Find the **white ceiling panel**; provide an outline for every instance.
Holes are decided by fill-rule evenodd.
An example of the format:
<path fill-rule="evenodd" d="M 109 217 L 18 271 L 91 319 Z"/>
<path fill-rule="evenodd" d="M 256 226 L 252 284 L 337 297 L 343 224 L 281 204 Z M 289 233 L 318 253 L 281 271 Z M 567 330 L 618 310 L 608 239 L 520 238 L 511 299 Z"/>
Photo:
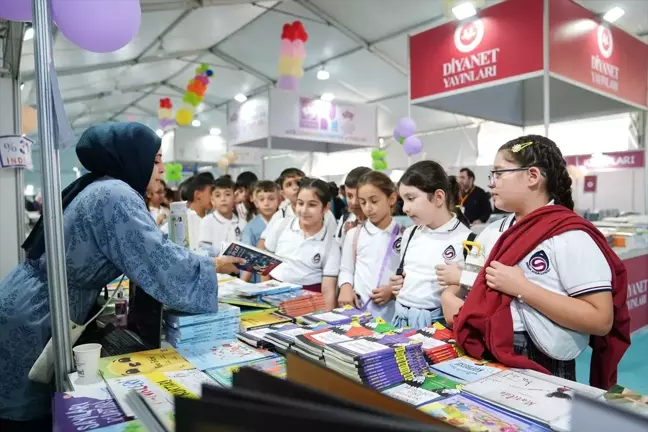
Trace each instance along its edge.
<path fill-rule="evenodd" d="M 314 5 L 327 13 L 348 28 L 352 30 L 367 42 L 373 42 L 417 23 L 421 23 L 434 17 L 443 15 L 444 2 L 440 1 L 420 0 L 402 0 L 398 1 L 384 0 L 310 0 Z"/>
<path fill-rule="evenodd" d="M 68 119 L 73 119 L 78 117 L 86 111 L 88 107 L 88 102 L 75 102 L 77 103 L 66 104 L 64 108 Z"/>
<path fill-rule="evenodd" d="M 187 74 L 193 72 L 194 64 L 183 60 L 170 59 L 158 62 L 150 63 L 144 63 L 128 68 L 128 72 L 120 81 L 120 88 L 127 88 L 162 82 L 171 76 L 180 73 L 180 76 Z"/>
<path fill-rule="evenodd" d="M 299 92 L 308 96 L 318 97 L 325 93 L 332 93 L 335 97 L 335 101 L 345 101 L 355 103 L 364 103 L 367 99 L 342 83 L 332 74 L 330 79 L 324 81 L 318 80 L 316 76 L 317 70 L 306 72 L 300 83 Z"/>
<path fill-rule="evenodd" d="M 306 58 L 304 62 L 305 67 L 315 64 L 356 47 L 356 43 L 332 27 L 317 21 L 321 21 L 311 13 L 296 3 L 290 2 L 284 2 L 277 7 L 281 12 L 271 11 L 252 23 L 242 32 L 238 33 L 221 44 L 219 49 L 247 64 L 269 77 L 276 78 L 278 74 L 278 68 L 281 39 L 280 38 L 283 25 L 302 17 L 302 21 L 309 36 L 309 40 L 306 44 Z"/>
<path fill-rule="evenodd" d="M 196 115 L 195 119 L 196 118 L 201 121 L 201 127 L 207 130 L 214 128 L 218 128 L 221 130 L 221 134 L 226 134 L 227 130 L 226 113 L 221 110 L 209 110 L 202 113 Z"/>
<path fill-rule="evenodd" d="M 143 95 L 139 92 L 133 92 L 121 93 L 117 92 L 105 97 L 101 98 L 93 102 L 90 106 L 94 113 L 121 109 L 136 100 Z"/>
<path fill-rule="evenodd" d="M 109 113 L 101 112 L 87 115 L 76 119 L 73 123 L 74 128 L 81 128 L 96 124 L 107 122 L 112 115 Z"/>
<path fill-rule="evenodd" d="M 397 36 L 383 41 L 376 44 L 375 47 L 406 68 L 409 62 L 408 55 L 408 44 L 407 40 L 408 36 L 417 34 L 424 31 L 442 24 L 446 20 L 440 20 L 435 24 L 418 26 L 408 33 Z"/>
<path fill-rule="evenodd" d="M 192 12 L 163 39 L 163 46 L 165 51 L 169 52 L 193 49 L 205 49 L 214 45 L 258 16 L 266 11 L 266 9 L 247 4 L 201 8 Z M 270 2 L 271 7 L 275 2 Z"/>

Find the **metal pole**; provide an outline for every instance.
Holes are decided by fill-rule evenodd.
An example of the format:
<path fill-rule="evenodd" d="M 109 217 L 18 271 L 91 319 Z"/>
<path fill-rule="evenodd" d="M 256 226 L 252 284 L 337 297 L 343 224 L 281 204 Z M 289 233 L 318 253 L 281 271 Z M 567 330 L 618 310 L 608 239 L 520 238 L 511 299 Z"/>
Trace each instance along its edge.
<path fill-rule="evenodd" d="M 543 111 L 544 131 L 545 137 L 549 138 L 550 112 L 550 54 L 549 49 L 550 49 L 549 16 L 550 11 L 549 8 L 549 0 L 544 0 L 543 11 L 543 68 L 544 72 L 543 77 Z"/>
<path fill-rule="evenodd" d="M 55 144 L 56 139 L 53 97 L 51 81 L 51 72 L 54 68 L 52 46 L 52 24 L 49 0 L 32 0 L 33 12 L 35 67 L 37 88 L 39 139 L 41 149 L 42 165 L 43 216 L 45 236 L 52 338 L 55 355 L 55 381 L 57 391 L 65 391 L 67 386 L 67 376 L 72 370 L 71 342 L 69 332 L 69 310 L 65 256 L 62 203 L 59 158 L 59 152 Z"/>

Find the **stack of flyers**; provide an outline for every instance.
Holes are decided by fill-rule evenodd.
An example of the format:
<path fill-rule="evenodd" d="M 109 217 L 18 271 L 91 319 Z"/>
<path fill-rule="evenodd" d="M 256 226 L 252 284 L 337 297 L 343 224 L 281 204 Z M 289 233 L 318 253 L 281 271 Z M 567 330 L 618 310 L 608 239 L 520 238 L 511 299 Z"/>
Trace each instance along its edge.
<path fill-rule="evenodd" d="M 326 346 L 324 356 L 327 367 L 353 379 L 375 388 L 380 389 L 401 383 L 418 375 L 423 374 L 427 367 L 421 348 L 421 343 L 410 341 L 404 343 L 388 344 L 382 343 L 380 338 L 367 337 Z"/>
<path fill-rule="evenodd" d="M 263 301 L 273 306 L 278 308 L 281 313 L 288 316 L 295 317 L 306 315 L 325 309 L 325 302 L 322 294 L 301 289 L 301 290 L 287 292 L 278 294 L 266 295 L 262 297 Z"/>
<path fill-rule="evenodd" d="M 351 340 L 374 335 L 374 332 L 362 326 L 358 322 L 348 324 L 335 326 L 325 329 L 304 334 L 297 336 L 293 350 L 297 353 L 313 360 L 320 361 L 324 361 L 324 353 L 327 345 L 335 344 L 341 342 L 351 341 Z"/>
<path fill-rule="evenodd" d="M 224 387 L 232 387 L 233 374 L 235 373 L 243 367 L 250 367 L 276 377 L 282 378 L 286 378 L 286 370 L 285 359 L 282 357 L 264 358 L 263 359 L 226 367 L 206 370 L 205 373 L 211 377 L 219 384 Z"/>
<path fill-rule="evenodd" d="M 328 324 L 322 323 L 303 325 L 289 323 L 291 324 L 280 324 L 271 326 L 272 331 L 264 335 L 264 341 L 268 342 L 275 351 L 284 354 L 295 344 L 297 336 L 326 329 L 332 327 Z"/>
<path fill-rule="evenodd" d="M 409 336 L 411 340 L 421 341 L 423 344 L 423 349 L 427 359 L 432 364 L 439 363 L 466 355 L 463 351 L 456 343 L 453 332 L 439 323 L 434 323 L 431 326 L 417 330 Z"/>
<path fill-rule="evenodd" d="M 337 325 L 348 324 L 353 321 L 357 321 L 361 323 L 369 322 L 372 318 L 372 316 L 369 312 L 355 308 L 348 305 L 338 308 L 336 308 L 329 312 L 310 314 L 303 317 L 304 321 L 315 322 L 325 322 L 332 325 Z"/>

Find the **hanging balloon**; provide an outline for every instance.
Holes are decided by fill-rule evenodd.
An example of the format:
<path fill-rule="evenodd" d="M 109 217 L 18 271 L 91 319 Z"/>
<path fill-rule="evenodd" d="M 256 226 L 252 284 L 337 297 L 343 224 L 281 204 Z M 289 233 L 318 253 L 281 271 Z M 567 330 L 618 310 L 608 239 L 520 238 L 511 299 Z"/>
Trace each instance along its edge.
<path fill-rule="evenodd" d="M 165 166 L 165 177 L 167 181 L 172 182 L 177 182 L 182 181 L 182 164 L 176 163 L 166 163 Z"/>
<path fill-rule="evenodd" d="M 374 160 L 373 163 L 373 169 L 379 171 L 386 170 L 387 168 L 387 162 L 383 160 Z"/>
<path fill-rule="evenodd" d="M 178 110 L 176 114 L 176 121 L 178 125 L 183 126 L 187 126 L 191 124 L 193 119 L 193 112 L 190 110 L 186 108 L 181 108 L 183 109 Z"/>
<path fill-rule="evenodd" d="M 32 4 L 31 0 L 0 0 L 0 17 L 10 21 L 19 21 L 30 22 L 32 19 Z"/>
<path fill-rule="evenodd" d="M 22 110 L 22 134 L 28 134 L 35 131 L 37 129 L 38 125 L 37 111 L 32 107 L 27 105 L 23 105 Z"/>
<path fill-rule="evenodd" d="M 219 168 L 224 170 L 228 168 L 230 164 L 230 162 L 227 157 L 222 157 L 222 158 L 218 160 L 217 165 Z"/>
<path fill-rule="evenodd" d="M 413 135 L 405 139 L 403 144 L 403 148 L 405 152 L 408 156 L 412 156 L 421 152 L 423 147 L 421 140 L 417 136 Z"/>
<path fill-rule="evenodd" d="M 233 152 L 231 152 L 227 154 L 227 158 L 230 163 L 231 164 L 235 163 L 238 158 L 238 157 L 237 153 Z"/>

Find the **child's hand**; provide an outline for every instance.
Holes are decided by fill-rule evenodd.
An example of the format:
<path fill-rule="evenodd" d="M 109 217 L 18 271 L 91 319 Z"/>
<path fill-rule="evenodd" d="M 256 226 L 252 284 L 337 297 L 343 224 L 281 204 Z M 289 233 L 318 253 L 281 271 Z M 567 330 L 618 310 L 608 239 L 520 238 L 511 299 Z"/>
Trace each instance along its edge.
<path fill-rule="evenodd" d="M 396 275 L 390 276 L 390 287 L 394 296 L 398 295 L 400 290 L 402 289 L 404 281 L 405 273 L 401 274 L 403 275 Z"/>
<path fill-rule="evenodd" d="M 355 292 L 350 284 L 345 284 L 340 288 L 340 292 L 338 296 L 338 304 L 340 307 L 348 305 L 353 306 L 360 309 L 360 303 Z"/>
<path fill-rule="evenodd" d="M 389 302 L 393 297 L 392 288 L 389 284 L 385 286 L 379 287 L 373 290 L 373 291 L 369 296 L 374 303 L 381 306 Z"/>
<path fill-rule="evenodd" d="M 445 264 L 441 264 L 436 266 L 436 273 L 438 280 L 439 284 L 443 286 L 454 285 L 459 285 L 460 281 L 461 273 L 462 270 L 458 263 L 452 262 L 448 262 Z"/>

